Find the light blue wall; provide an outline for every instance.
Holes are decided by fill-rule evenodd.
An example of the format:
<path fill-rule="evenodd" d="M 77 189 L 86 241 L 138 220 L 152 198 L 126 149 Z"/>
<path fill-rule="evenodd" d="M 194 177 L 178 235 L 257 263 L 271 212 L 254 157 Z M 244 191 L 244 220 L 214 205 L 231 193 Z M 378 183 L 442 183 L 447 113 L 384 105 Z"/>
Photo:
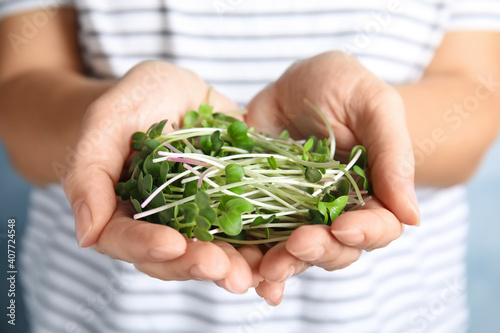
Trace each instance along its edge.
<path fill-rule="evenodd" d="M 498 192 L 500 188 L 500 139 L 489 153 L 482 168 L 468 186 L 472 217 L 469 241 L 468 268 L 469 280 L 469 296 L 471 311 L 471 333 L 485 333 L 496 332 L 500 326 L 500 244 L 500 220 L 499 216 L 500 196 Z M 7 285 L 5 280 L 6 264 L 6 240 L 5 236 L 7 219 L 13 217 L 17 219 L 18 235 L 22 232 L 23 223 L 26 219 L 26 206 L 29 187 L 26 183 L 19 179 L 9 167 L 3 150 L 0 145 L 0 271 L 0 308 L 5 310 Z M 18 306 L 17 313 L 17 324 L 15 328 L 7 325 L 3 318 L 0 322 L 0 332 L 26 332 L 26 327 L 23 323 L 24 311 Z M 466 163 L 468 158 L 464 157 L 463 161 L 456 161 Z M 17 296 L 17 303 L 21 302 L 21 298 Z"/>
<path fill-rule="evenodd" d="M 469 300 L 471 307 L 471 333 L 483 333 L 498 332 L 500 325 L 500 217 L 500 138 L 490 151 L 483 163 L 482 167 L 468 186 L 468 194 L 471 212 L 471 222 L 469 238 L 468 264 L 469 286 Z"/>
<path fill-rule="evenodd" d="M 13 171 L 10 167 L 6 158 L 4 150 L 0 142 L 0 310 L 1 308 L 0 332 L 19 333 L 27 333 L 26 315 L 23 302 L 21 289 L 18 280 L 16 286 L 16 326 L 7 325 L 5 310 L 8 305 L 9 300 L 7 296 L 7 291 L 9 288 L 7 281 L 7 220 L 14 218 L 16 222 L 16 263 L 18 263 L 19 246 L 21 246 L 20 237 L 22 233 L 26 219 L 26 201 L 28 197 L 29 189 L 29 185 L 20 179 Z M 23 272 L 18 270 L 18 277 Z"/>

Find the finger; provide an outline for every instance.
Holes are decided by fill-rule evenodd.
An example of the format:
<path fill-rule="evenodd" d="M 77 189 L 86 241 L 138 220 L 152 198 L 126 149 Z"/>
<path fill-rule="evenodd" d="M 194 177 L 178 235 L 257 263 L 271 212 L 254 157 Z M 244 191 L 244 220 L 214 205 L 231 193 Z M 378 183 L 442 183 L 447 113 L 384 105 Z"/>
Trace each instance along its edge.
<path fill-rule="evenodd" d="M 264 279 L 260 274 L 259 270 L 261 261 L 264 255 L 258 246 L 248 245 L 243 245 L 245 246 L 238 247 L 237 250 L 245 259 L 249 266 L 252 272 L 253 281 L 251 286 L 256 287 L 259 283 L 263 281 Z"/>
<path fill-rule="evenodd" d="M 103 230 L 97 242 L 93 247 L 99 252 L 105 254 L 113 258 L 122 260 L 133 263 L 146 261 L 155 262 L 160 262 L 174 259 L 184 254 L 186 250 L 186 239 L 177 231 L 170 227 L 132 219 L 130 217 L 133 213 L 129 203 L 119 202 L 117 210 L 109 222 Z"/>
<path fill-rule="evenodd" d="M 309 267 L 309 265 L 293 256 L 287 251 L 285 242 L 281 242 L 269 250 L 264 256 L 261 263 L 259 271 L 266 281 L 273 283 L 277 283 L 284 282 L 294 275 L 299 274 Z"/>
<path fill-rule="evenodd" d="M 280 304 L 282 300 L 285 286 L 285 282 L 277 283 L 271 283 L 266 281 L 262 281 L 256 288 L 257 294 L 265 299 L 268 304 L 272 306 L 276 306 Z"/>
<path fill-rule="evenodd" d="M 290 126 L 287 126 L 286 121 L 278 105 L 278 102 L 276 98 L 276 93 L 275 84 L 271 84 L 258 93 L 250 102 L 247 106 L 248 112 L 245 116 L 245 120 L 249 126 L 258 129 L 258 132 L 262 132 L 274 136 L 279 135 L 285 128 L 289 129 Z"/>
<path fill-rule="evenodd" d="M 297 259 L 313 265 L 318 266 L 330 271 L 341 269 L 346 267 L 358 260 L 361 254 L 361 250 L 347 246 L 339 242 L 332 234 L 328 226 L 312 225 L 308 226 L 303 226 L 294 231 L 286 243 L 286 249 Z"/>
<path fill-rule="evenodd" d="M 208 104 L 213 106 L 215 112 L 233 111 L 238 109 L 238 105 L 230 99 L 223 95 L 221 93 L 214 89 L 208 91 L 210 95 L 207 97 Z"/>
<path fill-rule="evenodd" d="M 99 119 L 87 119 L 87 130 L 83 130 L 76 147 L 71 155 L 71 162 L 62 178 L 62 184 L 66 195 L 72 208 L 75 219 L 77 239 L 80 247 L 87 247 L 95 244 L 104 227 L 111 217 L 116 207 L 116 196 L 114 192 L 114 185 L 119 179 L 123 165 L 129 154 L 129 145 L 117 142 L 117 138 L 113 137 L 110 132 L 121 132 L 117 130 L 110 131 L 98 124 Z"/>
<path fill-rule="evenodd" d="M 419 213 L 417 200 L 414 188 L 414 157 L 410 137 L 406 125 L 404 105 L 400 96 L 390 86 L 380 83 L 382 82 L 374 76 L 372 80 L 366 79 L 351 96 L 355 96 L 349 106 L 353 112 L 348 112 L 350 124 L 362 144 L 366 147 L 368 154 L 368 162 L 375 195 L 379 198 L 389 210 L 393 212 L 400 221 L 409 225 L 419 225 Z M 356 96 L 365 96 L 360 99 Z"/>
<path fill-rule="evenodd" d="M 342 243 L 350 246 L 369 251 L 377 248 L 381 248 L 386 246 L 394 240 L 400 237 L 404 230 L 404 226 L 393 213 L 387 210 L 376 198 L 369 201 L 360 209 L 343 214 L 336 218 L 332 224 L 331 229 L 332 234 Z"/>
<path fill-rule="evenodd" d="M 210 242 L 195 241 L 195 242 L 189 240 L 185 254 L 173 260 L 159 263 L 153 263 L 147 262 L 135 263 L 135 267 L 140 271 L 152 277 L 167 281 L 174 280 L 211 280 L 215 281 L 225 279 L 229 272 L 231 265 L 230 260 L 222 248 Z"/>
<path fill-rule="evenodd" d="M 251 268 L 243 256 L 231 245 L 226 242 L 220 241 L 214 241 L 213 243 L 219 246 L 225 253 L 229 260 L 231 268 L 225 278 L 215 282 L 218 286 L 227 290 L 230 292 L 238 294 L 245 293 L 253 284 L 253 276 Z"/>

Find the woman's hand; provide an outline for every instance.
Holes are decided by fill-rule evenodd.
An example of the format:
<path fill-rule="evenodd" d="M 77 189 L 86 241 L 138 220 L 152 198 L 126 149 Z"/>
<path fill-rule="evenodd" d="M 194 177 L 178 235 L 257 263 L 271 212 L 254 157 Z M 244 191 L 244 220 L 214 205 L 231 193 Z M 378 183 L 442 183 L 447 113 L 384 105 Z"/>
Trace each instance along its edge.
<path fill-rule="evenodd" d="M 76 233 L 80 247 L 93 246 L 96 250 L 111 257 L 133 263 L 140 270 L 151 276 L 165 280 L 214 280 L 220 286 L 232 292 L 244 292 L 259 282 L 258 267 L 262 254 L 257 247 L 242 247 L 238 251 L 228 244 L 221 242 L 212 243 L 187 241 L 180 233 L 172 228 L 131 219 L 130 203 L 118 202 L 113 187 L 118 182 L 124 164 L 130 153 L 129 139 L 135 131 L 144 131 L 153 123 L 167 118 L 169 129 L 175 123 L 179 124 L 185 111 L 197 108 L 200 103 L 206 100 L 209 87 L 194 73 L 163 62 L 149 61 L 136 66 L 89 107 L 84 117 L 79 138 L 62 182 L 66 194 L 72 207 L 76 222 Z M 210 102 L 217 111 L 236 109 L 235 104 L 215 91 L 211 91 Z"/>
<path fill-rule="evenodd" d="M 368 165 L 375 196 L 360 209 L 339 216 L 330 226 L 306 226 L 298 228 L 285 243 L 279 244 L 266 253 L 260 266 L 260 273 L 265 279 L 256 290 L 272 304 L 277 304 L 281 301 L 282 293 L 286 279 L 305 270 L 312 264 L 330 270 L 340 269 L 347 266 L 358 259 L 362 250 L 371 250 L 385 246 L 402 234 L 405 225 L 419 225 L 418 205 L 414 189 L 414 161 L 411 143 L 405 121 L 404 105 L 397 92 L 361 65 L 355 58 L 340 52 L 329 52 L 295 63 L 285 72 L 280 79 L 259 93 L 248 105 L 249 112 L 247 122 L 259 130 L 275 135 L 286 128 L 295 139 L 311 136 L 328 137 L 327 129 L 320 117 L 303 101 L 307 99 L 323 112 L 334 129 L 337 149 L 336 156 L 342 159 L 357 143 L 365 146 L 368 153 Z"/>

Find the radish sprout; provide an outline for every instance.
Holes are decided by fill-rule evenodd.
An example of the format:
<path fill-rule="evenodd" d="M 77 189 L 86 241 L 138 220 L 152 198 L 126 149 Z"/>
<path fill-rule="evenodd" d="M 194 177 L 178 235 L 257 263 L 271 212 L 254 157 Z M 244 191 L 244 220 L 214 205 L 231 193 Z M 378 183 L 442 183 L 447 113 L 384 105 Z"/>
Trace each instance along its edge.
<path fill-rule="evenodd" d="M 342 213 L 363 205 L 371 190 L 366 173 L 367 161 L 365 149 L 361 146 L 353 147 L 347 165 L 334 160 L 335 140 L 333 130 L 326 118 L 314 105 L 306 101 L 318 114 L 325 123 L 330 137 L 326 139 L 311 137 L 307 140 L 298 141 L 291 139 L 285 130 L 277 139 L 255 132 L 244 123 L 222 113 L 213 113 L 213 107 L 202 103 L 197 110 L 188 111 L 184 119 L 184 128 L 162 135 L 166 120 L 152 125 L 146 133 L 139 132 L 133 133 L 131 146 L 136 152 L 129 169 L 129 180 L 116 184 L 116 193 L 124 200 L 130 200 L 136 211 L 134 218 L 165 225 L 176 229 L 190 239 L 209 241 L 216 239 L 227 241 L 235 246 L 246 244 L 273 244 L 287 239 L 293 231 L 303 225 L 314 224 L 330 225 Z"/>

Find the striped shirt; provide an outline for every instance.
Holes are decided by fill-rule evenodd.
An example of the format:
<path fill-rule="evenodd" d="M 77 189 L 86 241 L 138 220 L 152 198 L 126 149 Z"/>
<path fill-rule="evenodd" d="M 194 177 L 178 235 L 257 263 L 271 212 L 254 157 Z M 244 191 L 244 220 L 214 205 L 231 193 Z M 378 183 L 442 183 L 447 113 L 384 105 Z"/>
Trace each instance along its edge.
<path fill-rule="evenodd" d="M 31 201 L 30 218 L 22 255 L 22 269 L 33 332 L 305 332 L 466 332 L 468 319 L 465 285 L 465 247 L 467 231 L 467 209 L 464 190 L 461 186 L 445 189 L 420 188 L 418 194 L 422 217 L 420 228 L 408 228 L 402 236 L 386 248 L 363 254 L 360 260 L 342 271 L 328 272 L 315 267 L 288 281 L 282 305 L 274 308 L 269 306 L 252 290 L 243 295 L 233 295 L 206 281 L 167 282 L 154 279 L 136 271 L 132 265 L 100 255 L 91 249 L 77 249 L 73 216 L 59 185 L 33 190 Z M 447 30 L 500 30 L 500 1 L 486 0 L 383 0 L 321 1 L 205 0 L 201 1 L 121 0 L 55 0 L 45 4 L 73 5 L 79 13 L 79 39 L 88 74 L 100 78 L 118 78 L 141 60 L 160 59 L 191 69 L 221 92 L 242 105 L 267 84 L 277 78 L 295 60 L 335 49 L 352 53 L 368 68 L 391 85 L 418 81 Z M 42 2 L 30 0 L 0 0 L 0 16 L 40 7 Z"/>

